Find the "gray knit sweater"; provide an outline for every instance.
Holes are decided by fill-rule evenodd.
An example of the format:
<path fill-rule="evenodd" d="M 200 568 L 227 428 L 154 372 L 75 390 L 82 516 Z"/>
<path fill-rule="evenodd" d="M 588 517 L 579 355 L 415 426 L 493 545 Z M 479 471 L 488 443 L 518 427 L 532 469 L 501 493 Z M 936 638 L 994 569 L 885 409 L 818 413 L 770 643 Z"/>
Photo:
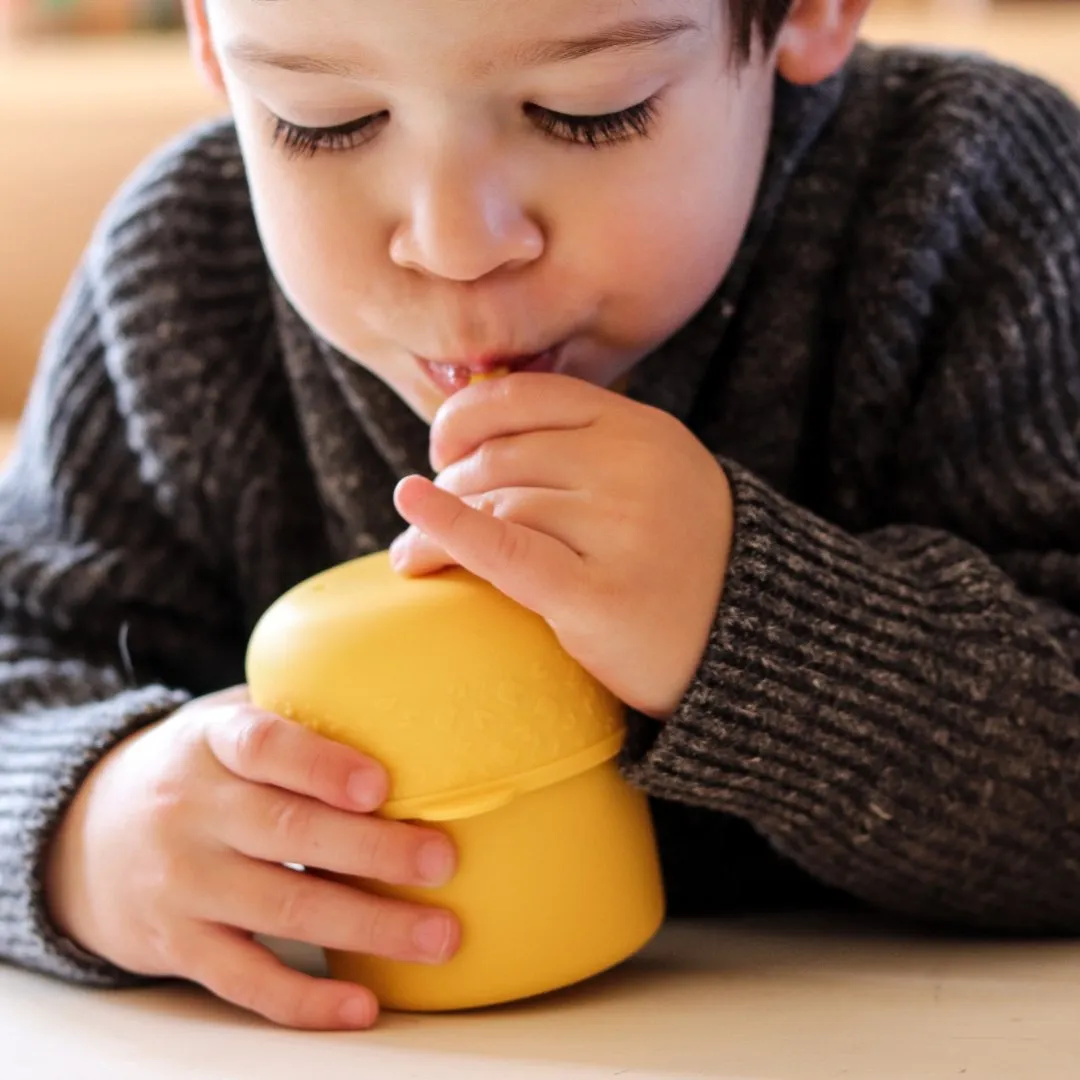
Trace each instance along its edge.
<path fill-rule="evenodd" d="M 628 777 L 652 794 L 672 910 L 702 912 L 837 896 L 923 919 L 1018 929 L 1080 931 L 1080 114 L 1058 93 L 1030 77 L 977 60 L 862 48 L 843 75 L 811 89 L 779 85 L 772 147 L 752 222 L 733 268 L 703 312 L 633 373 L 630 394 L 679 416 L 726 466 L 733 487 L 737 528 L 726 589 L 699 672 L 673 720 L 662 727 L 634 714 L 623 762 Z M 42 850 L 83 775 L 114 742 L 193 696 L 242 680 L 245 639 L 260 613 L 286 588 L 325 566 L 384 547 L 404 526 L 391 505 L 395 481 L 413 471 L 429 475 L 426 426 L 378 380 L 319 340 L 276 289 L 260 247 L 234 130 L 224 122 L 194 132 L 143 168 L 108 211 L 48 339 L 16 456 L 0 483 L 0 957 L 63 977 L 108 986 L 136 980 L 78 950 L 50 927 L 42 905 Z"/>

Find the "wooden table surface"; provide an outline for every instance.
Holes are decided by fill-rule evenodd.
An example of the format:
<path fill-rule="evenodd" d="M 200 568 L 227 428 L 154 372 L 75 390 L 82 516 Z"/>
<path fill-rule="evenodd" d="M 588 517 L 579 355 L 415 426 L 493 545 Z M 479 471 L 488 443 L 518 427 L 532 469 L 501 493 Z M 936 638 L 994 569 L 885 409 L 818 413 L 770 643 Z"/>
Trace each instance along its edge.
<path fill-rule="evenodd" d="M 935 940 L 872 921 L 832 918 L 764 918 L 671 924 L 637 959 L 606 975 L 559 994 L 503 1008 L 453 1015 L 389 1015 L 370 1033 L 311 1034 L 276 1029 L 189 986 L 122 992 L 90 991 L 0 966 L 0 1074 L 7 1080 L 298 1080 L 580 1080 L 709 1077 L 732 1080 L 1072 1080 L 1080 1076 L 1080 944 Z M 293 965 L 318 971 L 317 953 L 280 947 Z"/>

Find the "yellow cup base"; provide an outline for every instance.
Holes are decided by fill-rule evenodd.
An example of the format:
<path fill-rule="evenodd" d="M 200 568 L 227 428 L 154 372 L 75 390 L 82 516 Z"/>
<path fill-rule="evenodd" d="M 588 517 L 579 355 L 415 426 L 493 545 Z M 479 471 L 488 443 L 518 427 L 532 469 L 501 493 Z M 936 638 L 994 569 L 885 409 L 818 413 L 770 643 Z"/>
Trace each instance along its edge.
<path fill-rule="evenodd" d="M 439 890 L 412 889 L 340 877 L 369 891 L 447 908 L 462 920 L 463 938 L 460 952 L 445 965 L 431 966 L 327 950 L 330 975 L 368 986 L 387 1009 L 406 1011 L 450 1011 L 500 1004 L 566 987 L 615 966 L 637 952 L 658 930 L 664 918 L 664 896 L 647 798 L 624 781 L 612 760 L 577 776 L 523 796 L 499 810 L 439 825 L 457 845 L 460 871 L 449 885 Z"/>

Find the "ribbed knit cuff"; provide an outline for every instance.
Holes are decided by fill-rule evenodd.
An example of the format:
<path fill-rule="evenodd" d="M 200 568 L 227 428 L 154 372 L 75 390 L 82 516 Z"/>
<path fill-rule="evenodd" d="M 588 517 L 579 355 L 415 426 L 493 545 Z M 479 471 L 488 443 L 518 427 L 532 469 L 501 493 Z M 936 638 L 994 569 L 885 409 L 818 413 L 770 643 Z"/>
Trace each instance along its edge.
<path fill-rule="evenodd" d="M 738 466 L 724 461 L 735 500 L 735 538 L 724 594 L 697 674 L 674 715 L 663 725 L 633 713 L 621 763 L 628 779 L 655 797 L 740 817 L 816 880 L 880 908 L 939 922 L 1026 931 L 1075 932 L 1080 923 L 1080 885 L 1073 841 L 1074 740 L 1079 689 L 1074 669 L 1052 635 L 1054 624 L 985 553 L 938 529 L 896 526 L 857 539 L 788 500 Z M 702 850 L 705 865 L 726 853 Z"/>
<path fill-rule="evenodd" d="M 57 931 L 48 917 L 44 894 L 44 862 L 55 828 L 86 775 L 105 753 L 129 735 L 171 713 L 188 699 L 185 695 L 156 686 L 124 693 L 107 701 L 59 709 L 44 710 L 27 718 L 18 729 L 18 754 L 27 762 L 23 768 L 0 773 L 0 828 L 9 835 L 0 848 L 0 957 L 24 967 L 85 985 L 118 988 L 159 981 L 132 974 L 87 953 Z"/>
<path fill-rule="evenodd" d="M 904 795 L 901 818 L 926 806 L 927 764 L 945 722 L 940 685 L 954 686 L 949 664 L 933 661 L 973 598 L 965 589 L 955 550 L 938 552 L 924 537 L 915 560 L 894 559 L 785 499 L 737 464 L 725 461 L 735 503 L 735 536 L 722 602 L 696 676 L 672 718 L 662 725 L 634 713 L 621 762 L 628 779 L 657 797 L 708 807 L 745 818 L 776 838 L 788 836 L 797 852 L 813 838 L 814 862 L 843 860 L 899 811 L 889 798 Z M 927 597 L 946 563 L 953 567 L 951 588 L 942 590 L 939 606 Z"/>

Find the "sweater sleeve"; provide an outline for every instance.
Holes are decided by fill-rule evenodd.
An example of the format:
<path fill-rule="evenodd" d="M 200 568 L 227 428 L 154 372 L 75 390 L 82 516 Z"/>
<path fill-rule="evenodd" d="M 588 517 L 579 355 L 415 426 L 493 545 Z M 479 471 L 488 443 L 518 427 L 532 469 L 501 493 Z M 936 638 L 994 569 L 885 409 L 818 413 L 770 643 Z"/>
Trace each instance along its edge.
<path fill-rule="evenodd" d="M 92 274 L 84 269 L 70 289 L 46 345 L 14 455 L 0 478 L 0 959 L 63 978 L 94 985 L 115 986 L 145 981 L 84 953 L 51 926 L 43 900 L 43 862 L 54 828 L 89 769 L 120 739 L 172 711 L 189 697 L 192 673 L 222 645 L 222 596 L 191 548 L 179 541 L 155 502 L 153 481 L 142 477 L 118 387 L 110 377 Z"/>
<path fill-rule="evenodd" d="M 957 246 L 942 270 L 919 359 L 918 394 L 911 404 L 880 494 L 884 522 L 864 531 L 845 529 L 792 501 L 733 461 L 723 460 L 734 494 L 735 537 L 723 599 L 696 677 L 672 719 L 661 726 L 634 715 L 624 761 L 628 776 L 657 797 L 737 815 L 815 879 L 884 910 L 939 922 L 1021 931 L 1080 932 L 1080 344 L 1080 130 L 1076 112 L 1048 90 L 1029 91 L 1025 96 L 1027 134 L 1001 136 L 997 165 L 959 197 Z"/>

